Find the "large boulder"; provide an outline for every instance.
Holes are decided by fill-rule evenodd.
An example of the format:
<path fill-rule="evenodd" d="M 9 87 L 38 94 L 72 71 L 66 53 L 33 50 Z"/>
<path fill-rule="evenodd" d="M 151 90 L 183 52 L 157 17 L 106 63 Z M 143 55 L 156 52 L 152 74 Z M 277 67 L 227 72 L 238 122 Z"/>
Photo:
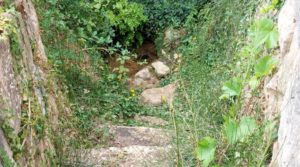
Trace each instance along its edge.
<path fill-rule="evenodd" d="M 171 84 L 161 88 L 155 88 L 144 90 L 141 95 L 141 102 L 146 105 L 157 106 L 164 104 L 164 103 L 171 104 L 173 100 L 176 88 L 175 84 Z"/>

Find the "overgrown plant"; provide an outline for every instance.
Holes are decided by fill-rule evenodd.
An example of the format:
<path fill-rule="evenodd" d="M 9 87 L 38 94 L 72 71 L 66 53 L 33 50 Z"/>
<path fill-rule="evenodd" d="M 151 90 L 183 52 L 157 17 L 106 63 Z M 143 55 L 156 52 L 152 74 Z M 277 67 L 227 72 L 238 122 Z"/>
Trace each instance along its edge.
<path fill-rule="evenodd" d="M 48 7 L 48 11 L 46 12 L 46 16 L 52 18 L 51 20 L 56 17 L 58 23 L 63 27 L 67 27 L 75 32 L 81 38 L 80 41 L 84 43 L 95 45 L 104 46 L 113 46 L 117 42 L 121 42 L 125 46 L 131 46 L 135 40 L 142 42 L 142 38 L 140 34 L 136 33 L 138 29 L 148 18 L 144 15 L 144 10 L 142 5 L 124 0 L 93 0 L 87 2 L 83 0 L 76 1 L 68 0 L 63 0 L 59 1 L 55 0 L 48 0 L 46 4 Z M 54 23 L 48 23 L 48 27 L 49 26 Z"/>
<path fill-rule="evenodd" d="M 271 73 L 275 67 L 276 61 L 270 55 L 273 49 L 277 47 L 277 39 L 278 35 L 277 30 L 272 20 L 268 19 L 262 19 L 254 22 L 252 26 L 250 24 L 254 19 L 252 18 L 258 2 L 252 1 L 236 1 L 223 0 L 210 2 L 199 12 L 193 12 L 193 17 L 188 17 L 186 27 L 189 34 L 182 45 L 183 57 L 183 62 L 179 76 L 181 81 L 178 100 L 180 104 L 175 102 L 181 130 L 180 135 L 182 138 L 180 147 L 185 163 L 191 166 L 254 166 L 264 164 L 267 156 L 271 140 L 264 140 L 262 136 L 267 126 L 265 122 L 261 122 L 261 109 L 258 104 L 254 104 L 253 112 L 258 114 L 254 116 L 248 113 L 241 113 L 243 105 L 245 85 L 250 85 L 254 96 L 257 96 L 258 89 L 261 86 L 263 78 Z M 194 158 L 192 158 L 188 152 L 194 152 Z M 188 143 L 192 143 L 193 147 L 189 147 Z"/>

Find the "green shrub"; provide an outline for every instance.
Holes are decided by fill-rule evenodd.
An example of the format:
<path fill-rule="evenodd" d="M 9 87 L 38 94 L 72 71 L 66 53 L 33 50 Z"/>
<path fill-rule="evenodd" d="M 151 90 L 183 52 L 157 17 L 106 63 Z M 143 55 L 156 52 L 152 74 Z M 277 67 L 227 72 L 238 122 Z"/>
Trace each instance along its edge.
<path fill-rule="evenodd" d="M 102 46 L 112 45 L 118 41 L 124 45 L 129 46 L 133 43 L 135 39 L 141 40 L 141 37 L 136 34 L 138 27 L 142 25 L 147 19 L 144 13 L 143 6 L 137 3 L 129 2 L 126 0 L 75 0 L 77 1 L 69 0 L 62 0 L 58 1 L 54 0 L 48 0 L 48 9 L 44 15 L 51 15 L 50 19 L 52 23 L 47 22 L 47 28 L 51 24 L 57 24 L 57 23 L 63 27 L 67 26 L 70 29 L 76 32 L 76 34 L 80 37 L 82 42 L 86 42 L 90 44 L 94 44 Z"/>
<path fill-rule="evenodd" d="M 147 23 L 143 26 L 143 33 L 146 37 L 151 39 L 155 39 L 157 34 L 165 28 L 171 26 L 178 26 L 182 25 L 185 21 L 190 12 L 199 5 L 199 6 L 208 1 L 209 0 L 199 0 L 201 1 L 193 0 L 188 1 L 184 0 L 146 0 L 148 1 L 142 0 L 132 0 L 132 1 L 140 3 L 144 5 L 145 13 L 148 18 L 148 19 Z"/>

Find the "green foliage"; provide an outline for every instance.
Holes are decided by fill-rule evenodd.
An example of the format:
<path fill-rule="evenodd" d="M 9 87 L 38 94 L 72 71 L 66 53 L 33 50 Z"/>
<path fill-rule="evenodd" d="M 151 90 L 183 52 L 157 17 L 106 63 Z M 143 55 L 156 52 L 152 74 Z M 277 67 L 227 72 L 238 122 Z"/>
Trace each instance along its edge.
<path fill-rule="evenodd" d="M 0 164 L 1 164 L 5 167 L 14 167 L 15 165 L 14 164 L 6 154 L 4 150 L 1 148 L 0 149 Z"/>
<path fill-rule="evenodd" d="M 264 53 L 264 48 L 273 48 L 277 46 L 278 35 L 274 24 L 267 20 L 255 22 L 250 31 L 251 43 L 247 45 L 247 31 L 257 4 L 255 0 L 228 0 L 196 1 L 152 0 L 148 1 L 136 0 L 134 2 L 125 0 L 92 0 L 88 1 L 80 0 L 76 1 L 66 0 L 48 0 L 47 6 L 47 10 L 41 10 L 44 18 L 42 24 L 44 30 L 54 30 L 49 32 L 48 47 L 47 51 L 51 61 L 55 65 L 57 73 L 61 76 L 60 81 L 68 86 L 68 94 L 73 110 L 70 121 L 66 121 L 63 125 L 72 127 L 74 131 L 80 133 L 69 144 L 77 143 L 76 148 L 87 148 L 95 145 L 95 137 L 98 145 L 100 136 L 107 136 L 96 130 L 95 124 L 107 120 L 120 123 L 138 113 L 144 113 L 149 111 L 138 104 L 138 99 L 134 90 L 129 91 L 124 84 L 124 74 L 128 71 L 123 65 L 130 55 L 127 50 L 117 46 L 119 41 L 124 46 L 130 46 L 136 41 L 141 42 L 142 34 L 153 40 L 157 33 L 167 27 L 184 25 L 188 35 L 182 42 L 179 50 L 183 55 L 179 74 L 165 80 L 175 80 L 179 82 L 178 95 L 175 100 L 174 109 L 174 120 L 179 122 L 179 151 L 182 156 L 183 166 L 196 166 L 198 161 L 202 161 L 204 166 L 209 166 L 213 161 L 223 166 L 257 166 L 257 162 L 266 159 L 256 156 L 265 150 L 261 129 L 254 118 L 242 117 L 240 111 L 242 90 L 246 83 L 251 83 L 252 87 L 257 87 L 260 79 L 274 68 L 269 61 L 260 62 L 255 66 L 257 56 Z M 72 32 L 76 33 L 80 46 L 92 44 L 87 53 L 91 55 L 91 68 L 87 69 L 80 64 L 84 59 L 81 48 L 70 51 L 65 44 L 73 43 L 67 39 L 64 44 L 60 44 L 60 39 L 66 39 Z M 121 67 L 116 68 L 120 75 L 111 73 L 97 50 L 104 45 L 108 55 L 117 54 Z M 244 48 L 239 69 L 239 73 L 231 69 L 237 61 L 242 46 Z M 235 100 L 229 103 L 225 100 L 219 101 L 219 96 Z M 59 39 L 51 37 L 51 32 L 58 32 Z M 198 144 L 196 148 L 196 157 L 191 153 L 195 152 L 194 143 Z M 230 146 L 222 140 L 224 135 Z M 223 95 L 220 87 L 224 82 Z M 249 136 L 251 142 L 244 143 Z M 223 154 L 214 155 L 216 151 Z M 162 110 L 162 114 L 169 114 Z M 254 111 L 259 113 L 259 108 Z"/>
<path fill-rule="evenodd" d="M 242 85 L 243 87 L 241 79 L 235 77 L 235 78 L 232 79 L 224 83 L 224 84 L 223 88 L 222 86 L 223 94 L 220 98 L 220 99 L 229 98 L 235 96 L 239 96 L 241 94 L 242 90 Z"/>
<path fill-rule="evenodd" d="M 179 120 L 182 121 L 179 125 L 181 132 L 181 149 L 185 166 L 197 166 L 199 165 L 195 160 L 199 159 L 198 153 L 194 160 L 190 154 L 191 150 L 198 149 L 198 144 L 195 149 L 190 146 L 197 142 L 205 136 L 210 136 L 215 139 L 218 146 L 216 149 L 215 161 L 216 165 L 225 166 L 255 166 L 264 165 L 268 156 L 269 140 L 267 143 L 263 138 L 264 124 L 256 120 L 263 120 L 262 108 L 255 100 L 260 97 L 259 90 L 252 90 L 252 97 L 249 99 L 251 107 L 248 107 L 248 103 L 244 104 L 243 89 L 251 83 L 253 88 L 258 88 L 262 78 L 255 76 L 255 66 L 260 55 L 270 55 L 272 52 L 271 48 L 275 48 L 277 44 L 276 33 L 276 26 L 264 26 L 260 23 L 251 26 L 258 1 L 222 0 L 209 2 L 199 11 L 192 12 L 187 21 L 185 27 L 188 34 L 181 45 L 182 61 L 179 77 L 180 83 L 179 94 L 175 106 Z M 247 117 L 249 113 L 254 113 L 255 117 Z M 219 96 L 230 100 L 219 100 Z"/>
<path fill-rule="evenodd" d="M 275 61 L 271 56 L 265 56 L 258 60 L 257 65 L 256 63 L 254 67 L 255 71 L 255 76 L 259 78 L 267 75 L 272 71 L 277 63 L 276 59 Z"/>
<path fill-rule="evenodd" d="M 259 79 L 258 81 L 257 76 L 256 78 L 255 76 L 251 78 L 248 83 L 252 90 L 256 89 L 259 85 Z"/>
<path fill-rule="evenodd" d="M 227 118 L 225 121 L 224 126 L 224 135 L 226 138 L 229 144 L 234 144 L 239 141 L 241 141 L 246 137 L 252 134 L 257 127 L 256 123 L 254 119 L 250 117 L 242 117 L 240 123 L 236 122 L 235 120 L 231 118 Z"/>
<path fill-rule="evenodd" d="M 101 130 L 96 132 L 95 127 L 103 121 L 111 121 L 117 123 L 122 123 L 133 116 L 138 113 L 146 113 L 147 109 L 141 106 L 138 102 L 138 97 L 127 88 L 125 84 L 126 78 L 123 73 L 119 75 L 111 72 L 107 65 L 99 54 L 96 49 L 90 49 L 87 53 L 83 52 L 76 52 L 76 49 L 72 50 L 65 46 L 66 41 L 63 40 L 47 48 L 47 52 L 50 61 L 55 67 L 55 72 L 59 78 L 61 84 L 67 87 L 66 91 L 71 105 L 72 112 L 70 117 L 62 123 L 67 128 L 75 129 L 76 134 L 75 138 L 62 139 L 63 145 L 67 145 L 69 149 L 80 148 L 89 148 L 98 145 L 105 145 L 105 136 Z M 125 62 L 129 55 L 128 50 L 123 50 L 120 57 L 118 58 L 121 64 Z M 88 56 L 89 61 L 85 62 L 86 57 Z M 99 138 L 99 141 L 95 142 L 95 138 Z M 72 39 L 68 39 L 68 41 L 72 41 Z M 77 45 L 73 43 L 69 45 Z M 122 69 L 118 69 L 120 73 Z"/>
<path fill-rule="evenodd" d="M 198 146 L 196 150 L 197 157 L 202 163 L 204 167 L 208 167 L 210 163 L 214 160 L 215 156 L 215 152 L 216 150 L 217 144 L 215 139 L 209 137 L 205 137 L 205 138 L 198 142 Z"/>
<path fill-rule="evenodd" d="M 207 1 L 207 0 L 196 1 L 196 0 L 187 1 L 183 0 L 146 0 L 148 1 L 142 0 L 133 0 L 131 1 L 137 2 L 144 5 L 145 13 L 148 18 L 148 19 L 147 23 L 143 26 L 143 33 L 146 37 L 151 39 L 155 39 L 159 32 L 164 30 L 166 27 L 173 26 L 179 26 L 183 24 L 187 17 L 192 11 L 196 7 L 197 3 L 201 4 Z"/>
<path fill-rule="evenodd" d="M 283 4 L 284 2 L 284 0 L 271 0 L 271 4 L 266 7 L 262 10 L 262 13 L 266 13 L 270 11 L 272 11 L 278 9 L 278 11 Z"/>
<path fill-rule="evenodd" d="M 144 10 L 142 5 L 135 3 L 130 3 L 126 1 L 128 0 L 119 0 L 113 5 L 112 9 L 108 10 L 107 13 L 108 18 L 110 21 L 111 25 L 117 28 L 117 32 L 122 36 L 125 36 L 125 39 L 121 42 L 126 46 L 130 46 L 133 41 L 135 37 L 135 33 L 140 25 L 147 20 L 146 16 L 144 16 Z M 101 3 L 98 3 L 97 6 L 98 7 L 102 5 Z M 139 40 L 140 36 L 136 36 L 137 40 Z M 137 41 L 140 43 L 143 41 Z"/>
<path fill-rule="evenodd" d="M 76 1 L 68 0 L 55 1 L 51 0 L 48 1 L 50 8 L 44 15 L 50 18 L 50 22 L 46 23 L 47 27 L 51 28 L 49 26 L 57 23 L 63 27 L 67 26 L 70 29 L 76 32 L 81 39 L 82 42 L 86 42 L 90 44 L 104 45 L 113 45 L 113 43 L 118 41 L 127 46 L 131 45 L 135 38 L 139 38 L 135 34 L 139 26 L 146 21 L 146 17 L 144 14 L 143 6 L 139 4 L 130 2 L 126 0 L 93 0 L 87 2 L 83 0 Z"/>
<path fill-rule="evenodd" d="M 237 139 L 238 123 L 234 122 L 236 121 L 230 118 L 229 118 L 225 120 L 224 127 L 224 134 L 229 143 L 230 144 L 234 144 L 237 140 Z"/>
<path fill-rule="evenodd" d="M 253 24 L 253 25 L 250 30 L 250 36 L 252 39 L 253 45 L 254 45 L 256 49 L 264 44 L 269 50 L 278 46 L 278 32 L 276 27 L 271 19 L 262 19 L 257 21 Z"/>
<path fill-rule="evenodd" d="M 92 81 L 90 77 L 84 72 L 73 66 L 74 67 L 64 69 L 66 80 L 66 84 L 69 88 L 69 93 L 70 97 L 75 104 L 76 108 L 77 116 L 84 122 L 90 122 L 91 118 L 95 115 L 107 117 L 107 119 L 127 118 L 132 116 L 140 111 L 140 107 L 137 103 L 137 98 L 131 95 L 130 91 L 126 87 L 123 83 L 118 80 L 118 76 L 115 74 L 110 74 L 109 71 L 101 71 L 101 79 L 97 81 Z M 97 107 L 101 105 L 101 108 Z"/>

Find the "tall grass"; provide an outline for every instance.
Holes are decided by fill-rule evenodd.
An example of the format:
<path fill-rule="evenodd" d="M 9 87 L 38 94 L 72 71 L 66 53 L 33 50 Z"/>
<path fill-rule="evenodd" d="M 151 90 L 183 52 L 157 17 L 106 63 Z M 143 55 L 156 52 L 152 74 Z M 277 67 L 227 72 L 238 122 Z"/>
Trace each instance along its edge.
<path fill-rule="evenodd" d="M 180 153 L 183 157 L 183 162 L 182 166 L 200 166 L 200 162 L 195 159 L 194 152 L 198 141 L 207 136 L 215 138 L 218 142 L 218 149 L 216 159 L 214 163 L 223 166 L 256 166 L 261 162 L 263 153 L 266 149 L 267 145 L 263 141 L 261 129 L 257 131 L 246 144 L 236 145 L 230 148 L 222 136 L 222 132 L 224 117 L 229 114 L 230 106 L 229 102 L 218 100 L 222 93 L 221 89 L 224 82 L 233 76 L 232 67 L 236 62 L 236 56 L 246 40 L 247 31 L 252 20 L 258 2 L 254 0 L 215 0 L 207 4 L 203 9 L 194 12 L 194 16 L 189 18 L 186 27 L 187 31 L 190 32 L 179 49 L 183 54 L 181 69 L 177 77 L 180 84 L 178 95 L 174 105 L 178 127 L 180 146 L 179 144 Z"/>

